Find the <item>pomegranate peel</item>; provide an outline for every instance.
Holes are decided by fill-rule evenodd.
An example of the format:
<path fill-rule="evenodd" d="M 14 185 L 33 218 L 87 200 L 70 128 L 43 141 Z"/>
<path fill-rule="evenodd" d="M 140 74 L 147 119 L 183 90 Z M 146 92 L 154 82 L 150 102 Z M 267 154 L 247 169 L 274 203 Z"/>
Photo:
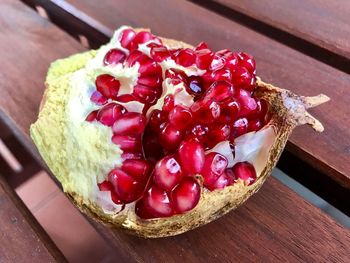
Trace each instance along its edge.
<path fill-rule="evenodd" d="M 123 161 L 121 156 L 126 154 L 116 145 L 110 142 L 113 135 L 111 127 L 99 124 L 97 120 L 85 121 L 86 116 L 100 107 L 90 103 L 90 95 L 78 100 L 81 90 L 86 89 L 81 81 L 92 61 L 100 56 L 101 50 L 110 50 L 105 46 L 98 51 L 91 51 L 56 61 L 51 66 L 47 76 L 45 93 L 42 100 L 38 119 L 31 127 L 31 136 L 43 158 L 53 173 L 61 183 L 65 192 L 80 209 L 93 218 L 107 225 L 120 227 L 133 234 L 145 237 L 161 237 L 179 234 L 212 221 L 240 205 L 260 188 L 276 164 L 290 134 L 297 125 L 309 124 L 317 131 L 321 132 L 323 128 L 322 124 L 307 112 L 308 108 L 316 106 L 328 100 L 327 96 L 304 97 L 266 83 L 257 77 L 254 97 L 266 100 L 270 106 L 271 121 L 260 130 L 246 133 L 234 139 L 235 147 L 234 156 L 229 141 L 221 142 L 211 149 L 205 150 L 205 154 L 216 152 L 225 156 L 230 167 L 240 162 L 253 162 L 256 174 L 256 181 L 250 184 L 230 173 L 220 175 L 216 188 L 204 188 L 200 172 L 189 177 L 178 176 L 178 181 L 186 181 L 171 195 L 166 195 L 160 190 L 155 191 L 151 204 L 162 200 L 162 195 L 166 203 L 156 211 L 159 217 L 154 218 L 146 211 L 143 219 L 135 213 L 135 205 L 140 210 L 149 205 L 133 201 L 121 204 L 107 191 L 99 191 L 98 184 L 103 182 L 112 169 L 122 167 Z M 120 80 L 120 87 L 128 86 L 129 90 L 119 90 L 117 95 L 131 94 L 131 87 L 137 83 L 139 65 L 126 71 L 117 65 L 100 69 L 99 74 L 111 74 Z M 187 95 L 185 86 L 177 84 L 169 85 L 167 90 L 164 89 L 157 102 L 146 111 L 145 115 L 148 119 L 153 109 L 162 109 L 163 99 L 167 94 L 174 94 L 174 100 L 187 107 L 193 104 L 193 98 Z M 161 38 L 161 42 L 169 48 L 192 48 L 191 46 L 179 41 Z M 120 103 L 129 112 L 141 112 L 141 104 L 133 101 Z M 193 195 L 186 195 L 190 180 L 195 187 Z M 212 66 L 217 70 L 223 66 L 218 58 Z M 194 64 L 187 67 L 172 65 L 187 73 Z M 117 47 L 128 56 L 130 51 L 126 47 Z M 173 202 L 172 198 L 176 198 L 176 205 L 171 208 L 168 203 Z M 198 172 L 203 165 L 199 165 L 193 171 Z M 198 202 L 198 185 L 200 185 L 200 198 Z M 172 188 L 174 183 L 168 182 L 167 187 Z M 194 200 L 194 206 L 185 200 Z M 139 45 L 139 49 L 146 47 L 144 43 Z M 136 33 L 145 30 L 135 29 Z M 146 186 L 144 193 L 150 190 Z M 96 75 L 87 77 L 96 78 Z M 138 153 L 129 153 L 136 156 Z"/>

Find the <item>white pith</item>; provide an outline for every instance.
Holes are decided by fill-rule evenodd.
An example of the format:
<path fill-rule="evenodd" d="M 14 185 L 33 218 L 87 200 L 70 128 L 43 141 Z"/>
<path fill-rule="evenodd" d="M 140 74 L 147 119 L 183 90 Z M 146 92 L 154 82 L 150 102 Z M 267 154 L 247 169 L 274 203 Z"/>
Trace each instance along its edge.
<path fill-rule="evenodd" d="M 109 192 L 100 192 L 96 184 L 105 180 L 109 170 L 122 165 L 121 155 L 123 151 L 116 145 L 111 143 L 112 129 L 96 121 L 90 123 L 85 121 L 86 116 L 92 111 L 100 107 L 90 101 L 91 94 L 95 89 L 94 81 L 97 76 L 105 73 L 116 77 L 121 83 L 119 94 L 131 94 L 139 76 L 138 69 L 140 64 L 136 63 L 133 67 L 124 67 L 120 64 L 116 65 L 104 66 L 103 59 L 106 53 L 112 48 L 121 48 L 127 55 L 129 51 L 121 47 L 119 41 L 120 33 L 127 27 L 122 27 L 115 32 L 110 42 L 98 51 L 96 57 L 89 62 L 86 67 L 74 73 L 71 79 L 71 84 L 66 115 L 67 123 L 66 128 L 71 137 L 67 147 L 67 153 L 74 152 L 73 148 L 79 146 L 79 153 L 88 155 L 90 151 L 95 154 L 90 159 L 100 163 L 90 164 L 83 161 L 80 165 L 75 158 L 71 158 L 71 176 L 72 180 L 70 188 L 83 197 L 102 207 L 105 213 L 116 213 L 120 211 L 122 206 L 114 204 Z M 257 132 L 250 132 L 235 139 L 235 157 L 234 159 L 228 141 L 221 142 L 207 152 L 215 151 L 224 155 L 229 161 L 228 167 L 232 167 L 236 162 L 247 161 L 253 164 L 259 177 L 266 164 L 269 152 L 276 136 L 274 128 L 270 125 Z M 163 91 L 161 98 L 149 109 L 146 115 L 148 118 L 153 109 L 162 109 L 164 97 L 169 94 L 174 94 L 175 104 L 181 104 L 188 107 L 193 104 L 193 97 L 187 93 L 183 84 L 174 85 L 166 78 L 162 83 Z M 188 76 L 204 74 L 206 72 L 193 66 L 186 68 L 176 64 L 173 60 L 169 59 L 160 63 L 164 75 L 165 71 L 170 68 L 177 68 L 183 70 Z M 129 112 L 141 112 L 144 105 L 138 102 L 118 103 L 126 107 Z M 134 203 L 126 205 L 121 213 L 134 213 Z M 149 51 L 144 43 L 139 50 L 149 55 Z M 102 151 L 92 151 L 89 149 L 97 144 L 101 147 Z M 82 142 L 80 138 L 89 138 L 89 140 Z"/>

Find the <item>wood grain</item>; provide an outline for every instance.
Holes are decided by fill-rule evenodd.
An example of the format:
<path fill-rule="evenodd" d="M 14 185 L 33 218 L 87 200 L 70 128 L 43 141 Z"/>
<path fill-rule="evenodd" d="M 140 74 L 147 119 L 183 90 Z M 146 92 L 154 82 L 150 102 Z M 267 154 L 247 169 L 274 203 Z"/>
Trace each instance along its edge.
<path fill-rule="evenodd" d="M 112 30 L 124 24 L 135 26 L 152 28 L 153 32 L 160 35 L 186 41 L 193 44 L 203 40 L 209 43 L 212 48 L 216 50 L 227 48 L 246 51 L 254 55 L 257 61 L 258 74 L 266 81 L 304 95 L 315 95 L 323 92 L 332 98 L 330 102 L 311 111 L 324 124 L 326 131 L 320 135 L 316 133 L 306 126 L 298 128 L 290 139 L 287 149 L 318 170 L 332 177 L 345 187 L 350 188 L 350 133 L 350 108 L 348 102 L 350 79 L 349 75 L 317 61 L 234 22 L 211 12 L 192 3 L 179 0 L 175 1 L 162 1 L 152 0 L 148 1 L 149 5 L 143 5 L 140 1 L 132 0 L 121 0 L 117 1 L 107 0 L 101 5 L 95 1 L 77 0 L 68 1 L 74 8 L 74 16 L 78 18 L 82 14 L 92 17 L 83 21 L 93 26 L 96 21 Z"/>
<path fill-rule="evenodd" d="M 263 189 L 238 210 L 209 225 L 177 237 L 154 240 L 146 240 L 127 235 L 117 230 L 111 230 L 97 223 L 93 223 L 114 248 L 116 256 L 115 260 L 135 262 L 176 262 L 180 261 L 189 262 L 204 262 L 261 261 L 270 261 L 274 260 L 294 262 L 301 261 L 326 262 L 346 262 L 348 258 L 350 245 L 350 233 L 325 215 L 319 210 L 307 203 L 290 190 L 272 178 L 264 185 Z M 29 9 L 19 4 L 14 4 L 8 0 L 4 1 L 9 4 L 2 6 L 0 19 L 3 30 L 7 32 L 7 38 L 15 42 L 4 39 L 0 34 L 0 53 L 4 44 L 11 45 L 15 48 L 21 47 L 20 52 L 12 52 L 12 60 L 4 59 L 1 68 L 5 81 L 1 88 L 8 94 L 12 89 L 12 96 L 7 95 L 7 100 L 0 100 L 0 106 L 2 110 L 10 114 L 11 121 L 19 136 L 28 136 L 28 124 L 35 120 L 40 98 L 44 89 L 43 83 L 46 73 L 44 69 L 54 57 L 63 57 L 70 53 L 82 50 L 72 39 L 49 23 L 38 17 Z M 13 89 L 13 82 L 7 81 L 7 75 L 12 74 L 20 77 L 25 63 L 30 64 L 33 69 L 25 88 L 18 89 Z M 31 98 L 30 102 L 20 101 L 25 104 L 15 110 L 8 105 L 16 105 L 19 94 L 23 97 Z M 27 34 L 27 30 L 9 30 L 5 28 L 12 26 L 17 29 L 23 27 L 30 28 L 32 34 Z M 11 67 L 12 62 L 22 60 L 18 67 Z M 26 38 L 26 45 L 19 45 L 18 41 Z M 60 37 L 58 41 L 53 37 L 49 34 L 56 34 Z M 43 52 L 48 55 L 34 55 Z M 4 21 L 12 21 L 8 25 Z M 12 12 L 10 20 L 8 14 Z M 8 100 L 12 103 L 3 103 Z M 33 148 L 32 144 L 28 145 Z"/>
<path fill-rule="evenodd" d="M 66 262 L 64 257 L 49 237 L 14 191 L 10 187 L 4 179 L 2 175 L 0 175 L 0 262 L 4 263 L 9 262 L 14 262 L 18 263 L 25 262 Z"/>
<path fill-rule="evenodd" d="M 286 0 L 274 0 L 266 1 L 252 0 L 248 1 L 232 0 L 214 0 L 217 2 L 232 9 L 272 26 L 280 29 L 298 37 L 306 40 L 316 45 L 324 48 L 336 54 L 340 54 L 350 60 L 350 42 L 348 37 L 350 33 L 350 2 L 347 0 L 329 1 L 325 0 L 296 0 L 292 1 Z"/>

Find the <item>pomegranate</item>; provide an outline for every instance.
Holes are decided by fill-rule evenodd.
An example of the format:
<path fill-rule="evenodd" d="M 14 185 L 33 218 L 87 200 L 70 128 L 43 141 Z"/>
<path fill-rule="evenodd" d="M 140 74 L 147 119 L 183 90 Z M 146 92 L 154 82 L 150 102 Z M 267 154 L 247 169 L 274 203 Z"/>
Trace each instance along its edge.
<path fill-rule="evenodd" d="M 154 237 L 178 234 L 210 221 L 237 206 L 258 190 L 277 161 L 280 151 L 292 129 L 298 124 L 309 123 L 317 130 L 322 131 L 322 125 L 306 112 L 306 108 L 326 101 L 327 97 L 323 95 L 314 98 L 300 97 L 262 82 L 256 75 L 256 62 L 250 54 L 226 50 L 214 51 L 203 41 L 194 48 L 177 42 L 157 37 L 148 31 L 122 27 L 115 34 L 111 42 L 105 47 L 97 51 L 97 55 L 80 71 L 75 71 L 68 79 L 87 80 L 87 85 L 72 85 L 72 92 L 65 90 L 61 103 L 52 102 L 53 91 L 48 89 L 48 100 L 53 103 L 44 103 L 41 116 L 31 129 L 32 136 L 44 158 L 63 184 L 65 189 L 76 201 L 80 207 L 84 207 L 104 221 L 126 228 L 142 236 Z M 48 114 L 49 110 L 58 114 Z M 50 140 L 50 134 L 56 141 Z"/>

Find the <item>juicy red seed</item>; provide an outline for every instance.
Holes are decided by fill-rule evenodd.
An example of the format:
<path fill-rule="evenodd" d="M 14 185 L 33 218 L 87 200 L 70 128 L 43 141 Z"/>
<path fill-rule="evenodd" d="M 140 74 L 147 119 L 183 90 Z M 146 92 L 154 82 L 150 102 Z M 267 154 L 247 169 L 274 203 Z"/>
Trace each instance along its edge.
<path fill-rule="evenodd" d="M 195 137 L 199 142 L 204 143 L 206 142 L 207 138 L 208 130 L 209 130 L 207 126 L 199 124 L 196 124 L 191 130 L 189 135 L 191 135 Z"/>
<path fill-rule="evenodd" d="M 177 79 L 181 81 L 185 81 L 187 77 L 185 73 L 182 71 L 177 69 L 171 68 L 167 70 L 166 70 L 165 74 L 165 78 Z"/>
<path fill-rule="evenodd" d="M 257 119 L 252 119 L 254 120 L 249 120 L 248 123 L 248 127 L 247 131 L 249 132 L 253 131 L 257 131 L 261 129 L 263 125 L 261 120 Z"/>
<path fill-rule="evenodd" d="M 137 152 L 141 151 L 141 140 L 139 136 L 135 137 L 126 135 L 113 135 L 112 140 L 113 143 L 120 146 L 121 149 L 126 151 L 133 152 Z"/>
<path fill-rule="evenodd" d="M 174 209 L 179 213 L 184 213 L 184 212 L 192 210 L 198 203 L 200 198 L 200 193 L 201 189 L 199 184 L 198 183 L 195 179 L 190 177 L 185 177 L 182 181 L 172 192 L 171 197 L 173 204 Z"/>
<path fill-rule="evenodd" d="M 240 109 L 239 116 L 247 117 L 248 116 L 252 116 L 257 113 L 258 107 L 256 99 L 251 97 L 250 93 L 246 91 L 241 89 L 239 92 L 238 96 L 237 94 L 237 99 L 240 105 Z"/>
<path fill-rule="evenodd" d="M 147 161 L 143 160 L 129 159 L 130 160 L 127 160 L 123 161 L 123 164 L 121 168 L 122 170 L 131 176 L 136 180 L 146 183 L 150 170 L 150 165 Z"/>
<path fill-rule="evenodd" d="M 90 100 L 96 104 L 97 105 L 103 105 L 107 103 L 107 98 L 103 96 L 100 92 L 96 90 L 96 91 L 93 92 L 90 98 Z"/>
<path fill-rule="evenodd" d="M 226 63 L 224 58 L 216 54 L 213 57 L 213 59 L 209 67 L 209 70 L 213 71 L 223 68 L 225 64 Z"/>
<path fill-rule="evenodd" d="M 137 50 L 132 50 L 134 51 L 131 51 L 129 55 L 126 60 L 126 61 L 129 66 L 133 66 L 139 59 L 141 57 L 145 56 L 141 51 Z"/>
<path fill-rule="evenodd" d="M 160 85 L 162 80 L 160 76 L 156 75 L 147 75 L 149 76 L 139 77 L 138 81 L 138 85 L 139 84 L 151 87 L 156 87 Z"/>
<path fill-rule="evenodd" d="M 127 111 L 123 106 L 116 103 L 110 103 L 101 108 L 98 112 L 96 118 L 98 121 L 107 126 L 112 126 L 116 120 L 124 114 L 128 112 Z"/>
<path fill-rule="evenodd" d="M 151 57 L 157 62 L 160 62 L 170 57 L 171 56 L 170 53 L 166 47 L 162 46 L 158 47 L 152 47 L 150 51 L 150 53 Z"/>
<path fill-rule="evenodd" d="M 100 191 L 112 191 L 113 189 L 113 185 L 109 182 L 105 180 L 105 181 L 102 182 L 97 184 Z"/>
<path fill-rule="evenodd" d="M 146 46 L 150 48 L 161 47 L 162 47 L 164 46 L 160 43 L 151 42 L 146 45 Z"/>
<path fill-rule="evenodd" d="M 187 83 L 186 87 L 189 94 L 190 93 L 192 95 L 197 96 L 201 95 L 204 91 L 204 90 L 201 77 L 195 76 L 191 76 L 187 78 Z"/>
<path fill-rule="evenodd" d="M 248 120 L 245 118 L 241 118 L 237 120 L 233 123 L 233 124 L 231 128 L 231 137 L 234 138 L 238 137 L 246 133 L 247 131 L 248 124 Z"/>
<path fill-rule="evenodd" d="M 216 124 L 211 127 L 209 132 L 210 146 L 214 146 L 218 143 L 222 141 L 228 140 L 230 136 L 231 131 L 230 130 L 230 126 L 227 124 Z"/>
<path fill-rule="evenodd" d="M 235 86 L 246 89 L 250 91 L 254 90 L 254 86 L 255 82 L 254 81 L 255 77 L 251 75 L 247 69 L 243 67 L 236 67 L 235 69 L 231 71 L 232 73 L 232 82 Z"/>
<path fill-rule="evenodd" d="M 143 157 L 141 152 L 123 152 L 121 156 L 123 161 L 131 159 L 142 159 Z"/>
<path fill-rule="evenodd" d="M 199 69 L 208 69 L 211 64 L 213 60 L 213 56 L 214 56 L 213 52 L 208 49 L 202 49 L 197 51 L 196 52 L 196 64 Z"/>
<path fill-rule="evenodd" d="M 226 57 L 226 55 L 230 53 L 230 50 L 226 49 L 222 49 L 224 50 L 220 50 L 215 53 L 217 55 L 221 57 Z"/>
<path fill-rule="evenodd" d="M 230 52 L 224 55 L 226 63 L 225 62 L 225 67 L 229 68 L 231 71 L 235 69 L 238 66 L 238 62 L 239 63 L 237 54 L 233 52 Z"/>
<path fill-rule="evenodd" d="M 139 182 L 135 179 L 125 172 L 118 168 L 114 168 L 108 175 L 108 181 L 112 184 L 114 191 L 120 199 L 126 203 L 128 203 L 137 200 L 141 195 L 143 191 L 145 186 L 144 183 Z"/>
<path fill-rule="evenodd" d="M 138 216 L 143 219 L 150 219 L 155 217 L 147 210 L 147 209 L 144 204 L 143 200 L 141 200 L 137 202 L 135 207 L 135 211 Z"/>
<path fill-rule="evenodd" d="M 207 155 L 206 154 L 204 166 L 202 171 L 202 175 L 204 180 L 204 185 L 206 186 L 214 184 L 217 179 L 222 175 L 227 167 L 228 163 L 226 157 L 220 154 L 215 152 L 212 152 Z"/>
<path fill-rule="evenodd" d="M 146 117 L 139 113 L 134 112 L 130 112 L 126 113 L 117 119 L 114 124 L 112 129 L 113 129 L 114 134 L 131 135 L 137 135 L 142 134 L 145 128 L 147 122 Z"/>
<path fill-rule="evenodd" d="M 85 120 L 89 122 L 91 122 L 95 120 L 96 120 L 97 114 L 98 114 L 98 110 L 96 110 L 91 112 L 90 112 L 86 118 Z"/>
<path fill-rule="evenodd" d="M 160 143 L 165 149 L 170 150 L 176 149 L 180 143 L 182 139 L 182 132 L 173 125 L 169 123 L 168 124 L 167 123 L 161 132 L 160 131 L 159 139 Z"/>
<path fill-rule="evenodd" d="M 162 108 L 163 112 L 166 112 L 167 113 L 171 111 L 174 107 L 174 102 L 175 104 L 174 97 L 173 95 L 168 95 L 164 98 L 164 102 Z"/>
<path fill-rule="evenodd" d="M 159 75 L 159 78 L 161 78 L 161 72 L 162 72 L 161 68 L 156 62 L 152 60 L 147 57 L 147 59 L 143 59 L 143 60 L 139 62 L 140 64 L 139 72 L 141 76 L 154 75 Z"/>
<path fill-rule="evenodd" d="M 212 185 L 208 185 L 207 188 L 212 191 L 216 189 L 222 189 L 226 187 L 234 184 L 236 179 L 235 178 L 233 173 L 231 169 L 226 169 L 226 170 Z"/>
<path fill-rule="evenodd" d="M 151 114 L 149 122 L 152 129 L 157 132 L 161 130 L 164 126 L 164 125 L 167 120 L 167 115 L 166 113 L 156 109 Z"/>
<path fill-rule="evenodd" d="M 137 99 L 131 94 L 125 94 L 118 96 L 116 99 L 116 101 L 120 102 L 125 103 L 132 101 L 136 101 Z"/>
<path fill-rule="evenodd" d="M 256 63 L 254 57 L 249 54 L 243 52 L 239 52 L 241 53 L 238 53 L 239 63 L 241 66 L 246 68 L 250 73 L 251 74 L 255 74 L 256 72 Z"/>
<path fill-rule="evenodd" d="M 191 109 L 193 116 L 193 118 L 199 122 L 199 123 L 208 124 L 212 123 L 217 119 L 219 118 L 220 114 L 220 105 L 215 101 L 209 101 L 211 100 L 206 101 L 202 99 L 200 99 L 192 104 L 190 109 Z"/>
<path fill-rule="evenodd" d="M 220 105 L 221 109 L 221 113 L 219 119 L 217 120 L 221 123 L 232 123 L 238 116 L 239 111 L 240 107 L 238 102 L 234 99 L 232 98 L 228 100 L 223 102 Z"/>
<path fill-rule="evenodd" d="M 195 48 L 196 51 L 204 49 L 209 49 L 208 45 L 206 45 L 208 44 L 204 42 L 200 42 Z"/>
<path fill-rule="evenodd" d="M 153 39 L 155 37 L 149 32 L 145 31 L 141 31 L 140 33 L 139 31 L 131 42 L 130 47 L 132 49 L 137 49 L 139 44 L 142 44 L 148 42 L 148 41 Z"/>
<path fill-rule="evenodd" d="M 136 35 L 135 31 L 131 29 L 125 29 L 122 33 L 120 39 L 121 46 L 125 48 L 130 49 L 130 44 L 135 37 Z"/>
<path fill-rule="evenodd" d="M 234 165 L 232 169 L 233 172 L 236 177 L 239 178 L 244 181 L 245 185 L 249 185 L 253 184 L 256 180 L 257 177 L 255 169 L 253 165 L 248 162 L 239 162 Z"/>
<path fill-rule="evenodd" d="M 224 68 L 216 70 L 211 73 L 212 77 L 213 80 L 216 81 L 220 80 L 225 81 L 231 82 L 232 76 L 232 75 L 231 71 L 227 68 Z"/>
<path fill-rule="evenodd" d="M 118 80 L 112 76 L 107 74 L 102 74 L 97 77 L 95 82 L 97 91 L 99 91 L 104 97 L 109 98 L 115 99 L 116 98 L 120 87 L 120 83 L 119 80 Z"/>
<path fill-rule="evenodd" d="M 194 139 L 188 139 L 184 141 L 183 141 L 180 146 L 178 151 L 182 168 L 190 175 L 192 175 L 197 174 L 201 172 L 204 164 L 205 158 L 204 150 L 202 144 L 196 140 Z"/>
<path fill-rule="evenodd" d="M 188 48 L 184 48 L 186 49 L 182 49 L 175 57 L 175 61 L 176 63 L 185 67 L 188 67 L 192 65 L 196 62 L 196 55 L 194 51 Z"/>
<path fill-rule="evenodd" d="M 155 163 L 164 156 L 163 151 L 164 150 L 159 143 L 158 138 L 159 137 L 157 133 L 150 129 L 150 126 L 147 126 L 143 135 L 142 142 L 144 154 L 146 159 L 152 163 Z"/>
<path fill-rule="evenodd" d="M 106 54 L 104 58 L 104 65 L 113 65 L 124 62 L 126 58 L 126 54 L 122 51 L 118 49 L 110 49 Z"/>
<path fill-rule="evenodd" d="M 172 215 L 173 213 L 172 204 L 166 192 L 156 186 L 152 186 L 145 194 L 142 201 L 143 201 L 146 211 L 155 217 L 167 217 Z"/>
<path fill-rule="evenodd" d="M 138 84 L 139 85 L 135 85 L 133 90 L 133 94 L 140 102 L 145 103 L 152 104 L 157 100 L 160 95 L 160 90 L 155 88 Z"/>
<path fill-rule="evenodd" d="M 123 202 L 119 197 L 114 191 L 111 191 L 111 198 L 114 203 L 119 205 L 123 204 Z"/>
<path fill-rule="evenodd" d="M 181 180 L 183 175 L 182 172 L 181 167 L 177 160 L 172 156 L 167 156 L 162 159 L 158 161 L 154 169 L 154 181 L 156 185 L 165 190 L 168 191 L 172 190 L 180 181 Z"/>
<path fill-rule="evenodd" d="M 172 124 L 180 130 L 182 130 L 186 128 L 191 122 L 192 118 L 192 115 L 190 111 L 186 108 L 182 106 L 178 105 L 177 105 L 169 112 L 169 116 L 168 117 L 171 124 Z"/>
<path fill-rule="evenodd" d="M 208 100 L 214 100 L 219 102 L 229 98 L 233 97 L 234 93 L 235 93 L 233 85 L 229 82 L 225 81 L 215 81 L 209 88 L 206 93 L 205 95 L 205 99 Z"/>

